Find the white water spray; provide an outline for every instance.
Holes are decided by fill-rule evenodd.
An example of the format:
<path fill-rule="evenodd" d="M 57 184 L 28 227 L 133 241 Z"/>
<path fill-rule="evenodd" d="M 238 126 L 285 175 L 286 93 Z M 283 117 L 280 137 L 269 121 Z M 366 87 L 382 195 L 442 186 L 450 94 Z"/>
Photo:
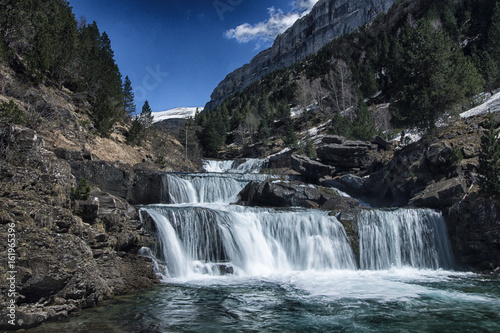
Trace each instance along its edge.
<path fill-rule="evenodd" d="M 158 245 L 152 249 L 159 263 L 161 274 L 167 277 L 188 277 L 201 274 L 216 275 L 227 273 L 243 276 L 267 276 L 286 272 L 311 271 L 354 270 L 358 268 L 344 229 L 337 219 L 320 210 L 285 210 L 242 207 L 229 204 L 237 200 L 237 195 L 251 179 L 264 179 L 266 175 L 235 173 L 234 169 L 239 167 L 232 164 L 231 172 L 224 174 L 165 174 L 163 179 L 165 192 L 164 199 L 170 205 L 151 205 L 141 210 L 141 218 L 145 214 L 150 217 L 153 225 L 151 229 L 157 233 Z M 408 267 L 423 269 L 451 268 L 453 262 L 444 222 L 441 214 L 431 210 L 419 209 L 401 209 L 392 211 L 374 210 L 361 211 L 358 216 L 359 244 L 359 268 L 366 270 L 379 270 Z M 258 163 L 253 160 L 248 165 Z M 219 166 L 227 163 L 219 162 Z"/>

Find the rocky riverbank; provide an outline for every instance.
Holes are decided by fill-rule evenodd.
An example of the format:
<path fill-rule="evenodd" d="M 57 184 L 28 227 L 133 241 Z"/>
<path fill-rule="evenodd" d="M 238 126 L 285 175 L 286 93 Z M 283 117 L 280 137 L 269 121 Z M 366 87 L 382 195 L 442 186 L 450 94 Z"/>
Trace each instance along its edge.
<path fill-rule="evenodd" d="M 0 183 L 0 234 L 3 240 L 13 239 L 15 243 L 14 251 L 8 252 L 8 243 L 3 241 L 0 250 L 0 261 L 9 265 L 0 265 L 0 305 L 6 310 L 10 304 L 16 304 L 13 312 L 3 312 L 0 316 L 1 329 L 25 328 L 35 326 L 49 320 L 62 320 L 81 309 L 94 306 L 106 299 L 138 289 L 151 287 L 158 282 L 150 260 L 137 254 L 141 247 L 151 244 L 154 240 L 143 231 L 136 209 L 123 199 L 96 189 L 87 194 L 89 198 L 75 196 L 76 191 L 81 185 L 77 181 L 67 160 L 58 158 L 56 154 L 45 147 L 45 143 L 35 131 L 23 127 L 3 125 L 1 129 L 0 142 L 2 147 Z"/>

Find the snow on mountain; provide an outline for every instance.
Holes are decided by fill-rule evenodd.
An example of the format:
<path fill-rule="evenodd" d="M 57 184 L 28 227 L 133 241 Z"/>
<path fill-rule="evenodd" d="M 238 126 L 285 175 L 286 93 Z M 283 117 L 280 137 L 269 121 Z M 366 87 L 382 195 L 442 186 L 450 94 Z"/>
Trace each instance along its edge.
<path fill-rule="evenodd" d="M 195 116 L 197 109 L 199 112 L 203 111 L 203 107 L 180 107 L 178 108 L 172 109 L 170 110 L 157 112 L 153 112 L 153 116 L 154 118 L 153 122 L 159 122 L 164 120 L 173 119 L 186 119 Z"/>
<path fill-rule="evenodd" d="M 482 114 L 489 112 L 496 112 L 500 111 L 500 92 L 495 94 L 488 99 L 482 104 L 465 112 L 460 114 L 461 118 L 466 118 Z"/>

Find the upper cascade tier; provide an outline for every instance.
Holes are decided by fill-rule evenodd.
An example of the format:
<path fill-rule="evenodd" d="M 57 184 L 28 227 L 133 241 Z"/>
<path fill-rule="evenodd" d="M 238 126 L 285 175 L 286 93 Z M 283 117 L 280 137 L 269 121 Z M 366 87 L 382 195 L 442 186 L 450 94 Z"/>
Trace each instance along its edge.
<path fill-rule="evenodd" d="M 214 174 L 164 174 L 162 178 L 163 184 L 162 202 L 174 204 L 187 203 L 231 203 L 237 201 L 237 196 L 242 189 L 252 180 L 257 180 L 265 175 L 235 175 L 231 177 L 227 175 L 223 174 L 218 175 Z"/>
<path fill-rule="evenodd" d="M 243 160 L 203 160 L 203 168 L 206 172 L 211 173 L 260 173 L 262 169 L 267 168 L 268 163 L 268 159 L 247 159 Z"/>

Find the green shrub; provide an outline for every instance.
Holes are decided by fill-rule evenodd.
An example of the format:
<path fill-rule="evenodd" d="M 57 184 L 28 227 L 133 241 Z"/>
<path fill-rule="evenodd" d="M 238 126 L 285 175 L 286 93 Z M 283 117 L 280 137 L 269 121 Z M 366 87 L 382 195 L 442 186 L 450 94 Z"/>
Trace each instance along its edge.
<path fill-rule="evenodd" d="M 9 124 L 26 125 L 27 119 L 25 112 L 18 107 L 18 105 L 12 101 L 1 103 L 0 106 L 0 120 L 1 120 Z"/>
<path fill-rule="evenodd" d="M 88 199 L 89 198 L 91 189 L 86 178 L 82 178 L 79 185 L 76 189 L 72 187 L 70 191 L 70 197 L 72 201 L 82 200 L 84 201 Z"/>

